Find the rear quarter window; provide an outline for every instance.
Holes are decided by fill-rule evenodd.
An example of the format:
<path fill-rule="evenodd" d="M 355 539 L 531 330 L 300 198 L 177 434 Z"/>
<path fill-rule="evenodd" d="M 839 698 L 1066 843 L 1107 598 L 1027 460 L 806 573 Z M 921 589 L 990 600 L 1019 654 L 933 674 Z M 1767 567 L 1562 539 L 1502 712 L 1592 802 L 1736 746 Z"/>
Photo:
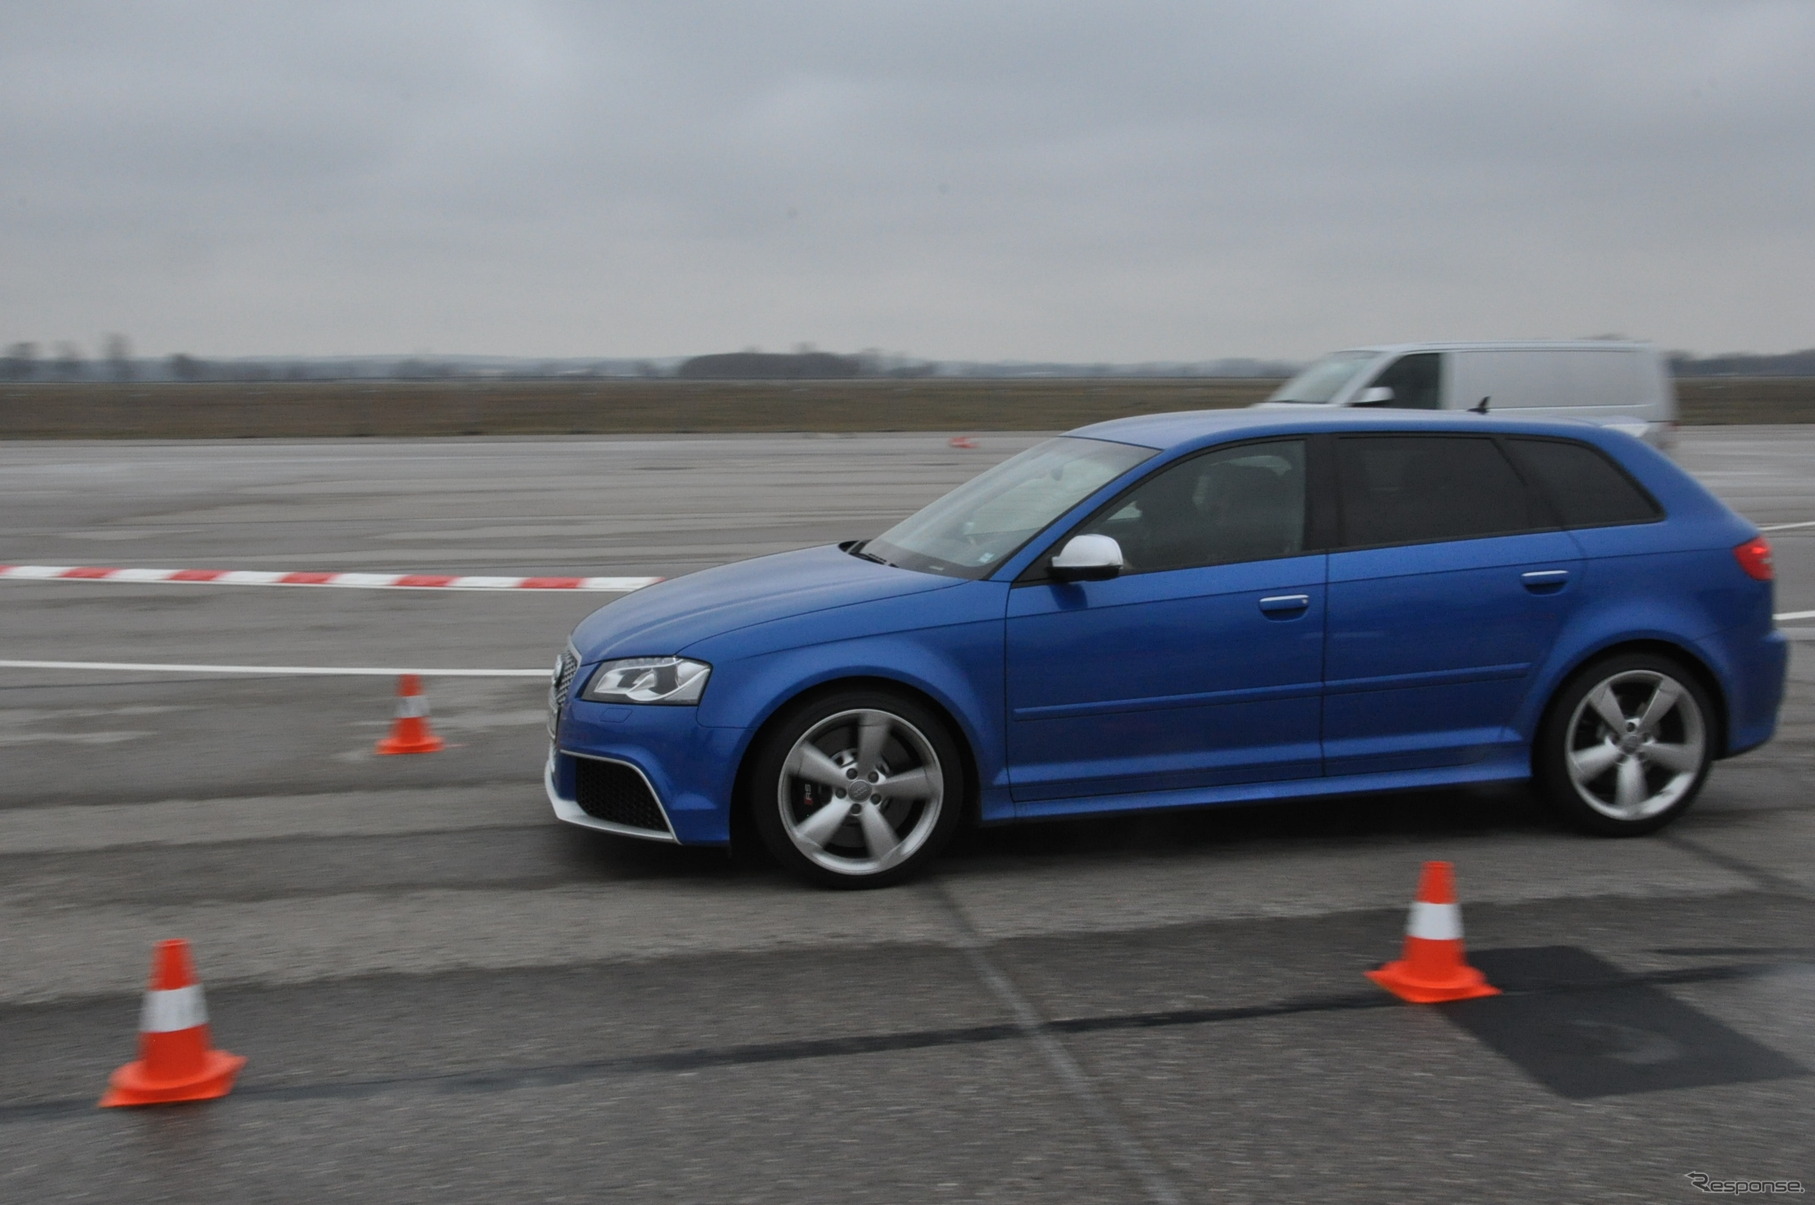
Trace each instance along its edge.
<path fill-rule="evenodd" d="M 1629 475 L 1603 452 L 1584 444 L 1558 439 L 1509 438 L 1507 444 L 1524 475 L 1547 496 L 1564 527 L 1577 528 L 1652 522 L 1662 517 L 1664 511 Z"/>

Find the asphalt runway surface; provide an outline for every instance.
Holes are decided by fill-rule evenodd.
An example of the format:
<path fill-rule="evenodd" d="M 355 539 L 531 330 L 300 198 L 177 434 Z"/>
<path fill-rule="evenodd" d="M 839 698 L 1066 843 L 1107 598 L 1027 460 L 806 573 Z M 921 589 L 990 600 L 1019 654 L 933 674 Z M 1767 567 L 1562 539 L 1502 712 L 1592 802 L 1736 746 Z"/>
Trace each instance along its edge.
<path fill-rule="evenodd" d="M 533 679 L 431 679 L 434 723 L 451 748 L 429 757 L 373 757 L 393 710 L 386 679 L 0 669 L 0 1201 L 42 1201 L 1634 1201 L 1700 1198 L 1689 1173 L 1727 1181 L 1814 1181 L 1815 1051 L 1815 643 L 1799 638 L 1777 741 L 1717 767 L 1695 811 L 1655 838 L 1610 842 L 1563 831 L 1517 786 L 986 830 L 969 835 L 924 882 L 887 892 L 829 893 L 801 887 L 757 860 L 615 839 L 555 823 L 542 794 L 544 682 Z M 1038 437 L 985 434 L 974 451 L 915 436 L 20 444 L 0 446 L 6 563 L 387 572 L 668 576 L 747 556 L 871 533 Z M 541 668 L 601 596 L 0 581 L 0 658 L 202 664 Z M 225 1100 L 152 1110 L 97 1110 L 107 1073 L 131 1057 L 150 943 L 175 935 L 194 942 L 218 1044 L 251 1060 Z M 1506 995 L 1434 1008 L 1398 1003 L 1361 974 L 1397 953 L 1421 861 L 1455 862 L 1471 954 Z M 1762 526 L 1815 522 L 1815 428 L 1689 429 L 1680 460 Z M 1815 610 L 1815 526 L 1776 531 L 1780 612 Z"/>

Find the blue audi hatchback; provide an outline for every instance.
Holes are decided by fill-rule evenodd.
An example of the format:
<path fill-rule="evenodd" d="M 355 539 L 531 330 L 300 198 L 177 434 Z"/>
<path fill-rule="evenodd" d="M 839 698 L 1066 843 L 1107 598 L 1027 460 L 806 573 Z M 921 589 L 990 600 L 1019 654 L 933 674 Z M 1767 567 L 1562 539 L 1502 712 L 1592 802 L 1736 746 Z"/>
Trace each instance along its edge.
<path fill-rule="evenodd" d="M 1567 819 L 1592 832 L 1627 836 L 1655 831 L 1688 809 L 1715 760 L 1757 747 L 1772 735 L 1785 679 L 1786 644 L 1773 625 L 1771 551 L 1757 531 L 1666 458 L 1626 434 L 1587 425 L 1459 414 L 1246 411 L 1176 413 L 1101 423 L 1035 445 L 869 540 L 757 558 L 668 581 L 610 603 L 579 624 L 553 675 L 546 789 L 559 819 L 615 834 L 710 846 L 750 831 L 788 868 L 817 883 L 856 888 L 894 883 L 924 867 L 960 825 L 1531 778 Z"/>

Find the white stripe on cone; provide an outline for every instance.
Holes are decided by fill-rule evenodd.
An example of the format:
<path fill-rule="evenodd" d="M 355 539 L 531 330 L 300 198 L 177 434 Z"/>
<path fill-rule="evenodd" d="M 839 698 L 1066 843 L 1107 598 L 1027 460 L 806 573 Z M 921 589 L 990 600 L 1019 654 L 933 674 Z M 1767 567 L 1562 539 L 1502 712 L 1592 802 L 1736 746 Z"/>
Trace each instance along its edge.
<path fill-rule="evenodd" d="M 1452 903 L 1433 903 L 1416 900 L 1411 907 L 1407 931 L 1407 936 L 1429 940 L 1461 940 L 1463 933 L 1459 905 Z"/>
<path fill-rule="evenodd" d="M 422 694 L 399 695 L 397 711 L 398 718 L 420 718 L 429 716 L 429 707 L 427 697 Z"/>
<path fill-rule="evenodd" d="M 206 1009 L 201 985 L 195 984 L 181 988 L 147 991 L 142 1008 L 140 1032 L 172 1032 L 193 1028 L 207 1023 Z"/>

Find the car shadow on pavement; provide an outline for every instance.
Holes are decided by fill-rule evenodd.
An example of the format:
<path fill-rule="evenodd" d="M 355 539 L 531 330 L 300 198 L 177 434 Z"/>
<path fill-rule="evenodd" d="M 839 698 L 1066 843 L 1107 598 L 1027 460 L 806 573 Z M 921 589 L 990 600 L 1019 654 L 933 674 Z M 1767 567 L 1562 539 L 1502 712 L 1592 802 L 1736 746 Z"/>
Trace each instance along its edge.
<path fill-rule="evenodd" d="M 611 881 L 665 879 L 709 882 L 751 877 L 753 873 L 773 873 L 753 856 L 736 856 L 724 847 L 684 846 L 617 835 L 566 825 L 558 825 L 561 870 L 576 879 Z"/>
<path fill-rule="evenodd" d="M 1054 857 L 1086 859 L 1129 855 L 1207 852 L 1261 842 L 1316 845 L 1334 840 L 1363 838 L 1442 837 L 1561 831 L 1560 823 L 1526 783 L 1463 787 L 1248 805 L 1229 805 L 977 828 L 961 834 L 945 856 L 951 859 Z"/>
<path fill-rule="evenodd" d="M 1209 853 L 1260 842 L 1316 845 L 1338 840 L 1414 837 L 1422 838 L 1562 831 L 1559 823 L 1526 784 L 1516 783 L 1253 805 L 1233 805 L 962 829 L 940 861 L 978 865 L 994 860 L 1048 859 L 1086 861 L 1132 855 Z M 616 881 L 663 879 L 705 882 L 791 881 L 751 838 L 732 847 L 681 847 L 561 825 L 561 870 L 577 879 Z"/>

